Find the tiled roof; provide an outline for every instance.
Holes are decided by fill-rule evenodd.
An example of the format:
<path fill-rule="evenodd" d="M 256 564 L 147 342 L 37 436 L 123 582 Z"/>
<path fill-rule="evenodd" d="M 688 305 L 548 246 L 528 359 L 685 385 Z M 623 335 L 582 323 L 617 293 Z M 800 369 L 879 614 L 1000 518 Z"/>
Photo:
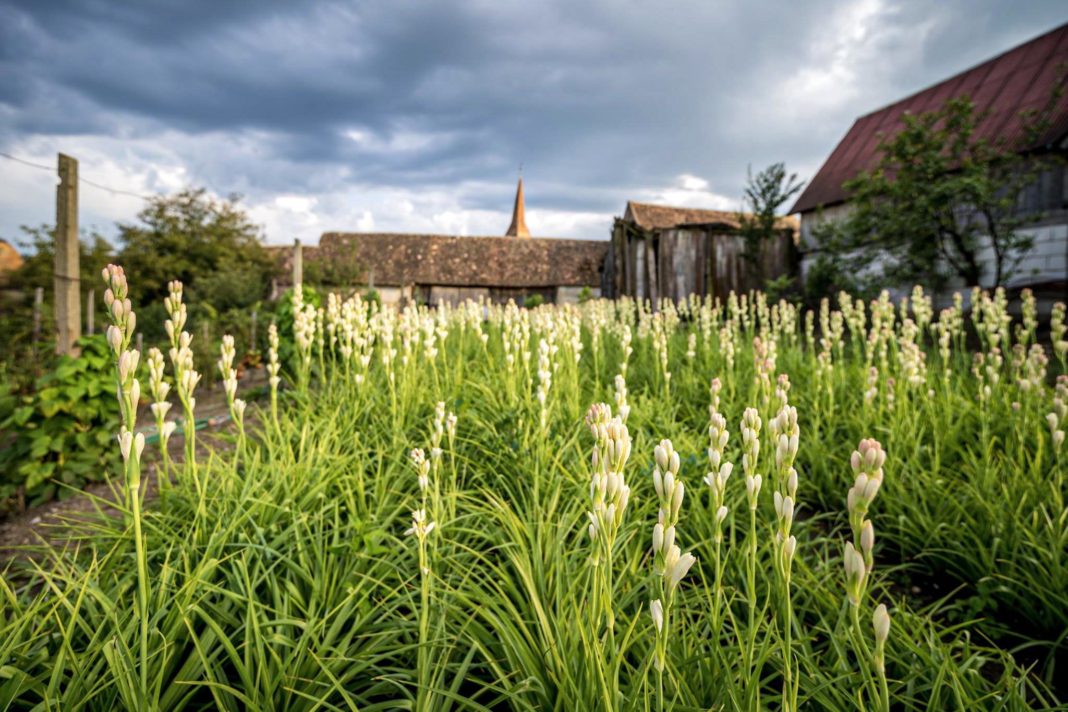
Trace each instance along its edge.
<path fill-rule="evenodd" d="M 629 220 L 646 230 L 667 229 L 684 226 L 711 225 L 719 225 L 733 230 L 740 227 L 739 212 L 666 206 L 628 201 L 624 219 Z M 777 222 L 784 229 L 797 229 L 796 217 L 780 217 Z"/>
<path fill-rule="evenodd" d="M 339 259 L 354 261 L 363 273 L 364 281 L 386 286 L 417 284 L 481 287 L 502 287 L 599 286 L 604 261 L 610 245 L 609 241 L 577 240 L 548 238 L 474 237 L 395 233 L 324 233 L 318 248 L 304 248 L 304 261 Z M 292 249 L 282 248 L 281 277 L 288 278 Z"/>
<path fill-rule="evenodd" d="M 1051 115 L 1048 130 L 1029 142 L 1021 112 L 1039 110 L 1047 106 L 1056 84 L 1063 80 L 1068 61 L 1068 23 L 1043 35 L 895 103 L 857 119 L 794 204 L 791 213 L 802 212 L 843 202 L 847 196 L 841 185 L 876 163 L 879 137 L 893 134 L 900 126 L 900 119 L 904 113 L 917 114 L 937 110 L 949 99 L 967 95 L 985 116 L 977 127 L 976 138 L 1002 140 L 1021 151 L 1033 150 L 1056 142 L 1068 133 L 1068 94 L 1061 96 Z"/>
<path fill-rule="evenodd" d="M 4 240 L 0 239 L 0 273 L 9 272 L 19 269 L 23 263 L 22 257 L 14 247 Z"/>

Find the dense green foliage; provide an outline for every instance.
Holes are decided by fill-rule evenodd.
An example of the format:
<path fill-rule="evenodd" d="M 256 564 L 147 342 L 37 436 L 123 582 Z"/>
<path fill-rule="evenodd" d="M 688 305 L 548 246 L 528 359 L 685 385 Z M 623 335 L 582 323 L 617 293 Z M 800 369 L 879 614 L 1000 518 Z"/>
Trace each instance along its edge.
<path fill-rule="evenodd" d="M 381 312 L 330 301 L 324 321 L 338 337 L 314 338 L 315 309 L 301 306 L 298 349 L 318 379 L 291 392 L 276 420 L 265 412 L 247 444 L 177 468 L 175 481 L 140 519 L 131 509 L 84 526 L 78 551 L 53 551 L 33 570 L 10 569 L 0 585 L 0 702 L 13 708 L 106 709 L 137 705 L 162 709 L 686 709 L 779 707 L 785 679 L 796 679 L 798 709 L 877 709 L 883 705 L 873 672 L 872 617 L 876 602 L 888 604 L 893 623 L 885 647 L 887 695 L 895 710 L 1055 708 L 1054 662 L 1064 637 L 1065 467 L 1057 453 L 1065 392 L 1051 390 L 1032 321 L 1016 332 L 1022 353 L 1000 363 L 992 356 L 1012 347 L 1002 299 L 974 300 L 984 359 L 973 374 L 959 309 L 931 325 L 930 304 L 920 297 L 899 316 L 888 299 L 872 304 L 870 320 L 850 297 L 807 320 L 783 303 L 682 304 L 651 314 L 629 302 L 589 301 L 580 310 L 559 308 Z M 649 546 L 659 504 L 653 481 L 654 445 L 670 437 L 687 492 L 679 512 L 678 543 L 697 557 L 673 601 L 662 689 L 653 664 L 657 630 L 648 605 L 659 586 Z M 626 406 L 631 451 L 621 470 L 632 492 L 611 552 L 612 574 L 605 586 L 589 535 L 593 438 L 582 417 L 597 400 Z M 876 531 L 872 580 L 857 604 L 847 602 L 841 545 L 850 538 L 845 496 L 855 479 L 849 456 L 865 436 L 879 438 L 887 450 L 885 485 L 868 513 Z M 774 490 L 777 446 L 767 425 L 785 398 L 796 408 L 800 433 L 793 583 L 781 586 Z M 727 487 L 721 560 L 707 475 L 711 402 L 731 430 L 723 458 L 737 465 Z M 766 423 L 754 467 L 768 478 L 750 523 L 738 424 L 747 406 Z M 408 536 L 419 508 L 437 524 L 426 536 Z M 131 522 L 142 524 L 147 577 L 138 574 L 139 551 Z M 420 465 L 411 448 L 427 448 L 427 487 L 419 486 Z M 138 580 L 150 586 L 146 616 L 137 614 Z M 150 631 L 143 656 L 136 652 L 142 622 Z M 708 390 L 712 376 L 722 379 L 717 403 Z M 623 370 L 627 394 L 612 379 Z M 616 624 L 605 627 L 606 601 Z"/>
<path fill-rule="evenodd" d="M 1020 195 L 1048 165 L 1043 159 L 1019 157 L 1020 146 L 1003 139 L 984 138 L 979 130 L 985 115 L 966 97 L 950 99 L 938 109 L 916 115 L 904 114 L 901 128 L 879 139 L 877 164 L 844 184 L 852 210 L 847 219 L 825 223 L 817 236 L 824 249 L 859 273 L 876 259 L 883 260 L 881 269 L 864 275 L 880 284 L 903 285 L 919 282 L 937 286 L 950 277 L 958 278 L 966 285 L 1003 285 L 1014 273 L 1033 239 L 1019 228 L 1039 216 L 1019 209 Z M 1028 120 L 1024 140 L 1042 125 L 1044 113 Z"/>
<path fill-rule="evenodd" d="M 7 369 L 8 385 L 20 390 L 32 385 L 34 379 L 42 373 L 54 346 L 55 323 L 53 309 L 54 281 L 53 277 L 54 247 L 52 228 L 46 225 L 35 227 L 22 227 L 23 239 L 15 241 L 26 258 L 21 268 L 7 276 L 9 281 L 4 290 L 0 290 L 0 332 L 4 337 L 0 344 L 0 361 Z M 80 277 L 82 285 L 94 285 L 99 278 L 100 270 L 114 258 L 114 248 L 101 236 L 95 233 L 82 236 L 80 242 Z M 37 337 L 35 341 L 34 307 L 35 291 L 38 287 L 44 290 Z M 101 297 L 102 290 L 97 289 L 95 304 L 95 324 L 101 325 L 106 317 Z M 83 295 L 83 310 L 87 308 L 86 300 Z"/>
<path fill-rule="evenodd" d="M 103 480 L 117 461 L 113 435 L 118 423 L 118 405 L 114 397 L 114 376 L 110 353 L 102 335 L 83 338 L 78 342 L 80 357 L 59 356 L 53 368 L 37 379 L 31 395 L 21 395 L 10 391 L 0 396 L 0 513 L 6 512 L 16 502 L 33 505 L 91 482 Z"/>
<path fill-rule="evenodd" d="M 139 284 L 138 303 L 146 305 L 160 302 L 167 295 L 167 283 L 178 278 L 187 286 L 190 301 L 209 303 L 219 311 L 250 306 L 264 297 L 274 270 L 274 262 L 261 243 L 260 228 L 251 222 L 234 197 L 226 200 L 215 200 L 202 189 L 187 189 L 176 194 L 152 198 L 138 216 L 138 223 L 119 223 L 119 241 L 123 245 L 120 260 L 128 273 Z"/>
<path fill-rule="evenodd" d="M 260 326 L 269 322 L 269 306 L 264 304 L 277 265 L 261 241 L 260 228 L 251 221 L 235 196 L 221 201 L 210 196 L 202 189 L 190 188 L 169 196 L 158 196 L 149 200 L 134 222 L 118 224 L 117 250 L 103 237 L 94 233 L 82 238 L 80 268 L 82 303 L 84 311 L 89 290 L 95 290 L 95 329 L 101 332 L 107 319 L 98 278 L 105 264 L 118 260 L 142 287 L 134 297 L 144 325 L 141 330 L 148 344 L 164 340 L 162 302 L 169 280 L 179 278 L 187 285 L 190 314 L 202 330 L 198 334 L 207 351 L 196 354 L 210 364 L 220 335 L 229 332 L 237 338 L 243 352 L 259 348 L 252 344 L 251 312 L 258 311 Z M 0 295 L 0 330 L 8 337 L 0 347 L 0 359 L 19 390 L 29 390 L 40 371 L 38 354 L 49 352 L 55 329 L 52 311 L 54 249 L 52 227 L 45 225 L 24 229 L 24 239 L 16 241 L 26 258 L 23 267 L 10 275 L 10 288 Z M 33 340 L 33 304 L 35 287 L 44 288 L 44 300 L 38 341 Z M 257 329 L 257 341 L 262 342 L 265 328 Z"/>

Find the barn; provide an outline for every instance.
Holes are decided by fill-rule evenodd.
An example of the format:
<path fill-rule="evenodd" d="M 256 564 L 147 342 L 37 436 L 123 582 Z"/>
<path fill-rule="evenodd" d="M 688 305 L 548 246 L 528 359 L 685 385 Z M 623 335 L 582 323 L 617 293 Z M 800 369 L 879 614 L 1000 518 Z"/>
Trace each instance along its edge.
<path fill-rule="evenodd" d="M 678 301 L 692 294 L 717 297 L 724 301 L 732 290 L 739 293 L 765 287 L 764 280 L 794 273 L 797 220 L 786 216 L 777 220 L 777 235 L 761 250 L 759 271 L 745 255 L 745 244 L 740 232 L 743 215 L 737 212 L 667 206 L 629 201 L 622 217 L 615 218 L 605 270 L 605 284 L 613 296 L 625 295 L 657 301 L 662 298 Z"/>
<path fill-rule="evenodd" d="M 1068 23 L 956 75 L 857 119 L 801 194 L 790 212 L 800 216 L 801 269 L 804 274 L 820 255 L 820 246 L 814 238 L 814 230 L 825 221 L 839 220 L 849 214 L 851 204 L 842 184 L 876 164 L 880 139 L 897 131 L 904 115 L 935 111 L 951 98 L 969 97 L 982 117 L 975 133 L 981 139 L 1004 142 L 1023 156 L 1068 158 L 1068 96 L 1062 95 L 1053 102 L 1048 123 L 1040 134 L 1027 131 L 1026 118 L 1030 113 L 1050 110 L 1051 97 L 1057 97 L 1057 87 L 1062 86 L 1068 69 Z M 1022 231 L 1032 236 L 1033 246 L 1027 254 L 1019 256 L 1021 262 L 1007 286 L 1017 289 L 1027 287 L 1053 298 L 1063 298 L 1068 278 L 1068 162 L 1062 160 L 1043 170 L 1019 198 L 1017 210 L 1030 218 Z M 989 246 L 978 256 L 983 264 L 990 266 L 992 250 Z"/>

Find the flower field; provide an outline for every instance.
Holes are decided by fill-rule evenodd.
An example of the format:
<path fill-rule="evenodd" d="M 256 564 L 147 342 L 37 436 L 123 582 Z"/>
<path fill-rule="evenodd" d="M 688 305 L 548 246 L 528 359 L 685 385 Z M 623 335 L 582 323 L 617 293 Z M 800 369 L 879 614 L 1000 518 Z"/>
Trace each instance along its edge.
<path fill-rule="evenodd" d="M 530 309 L 484 305 L 396 310 L 332 296 L 319 311 L 294 294 L 292 329 L 272 329 L 269 395 L 248 405 L 237 396 L 233 342 L 225 340 L 216 373 L 195 371 L 180 284 L 167 297 L 169 352 L 131 350 L 137 327 L 121 268 L 105 270 L 121 427 L 120 512 L 72 525 L 66 545 L 7 563 L 0 590 L 0 709 L 512 710 L 835 710 L 1054 709 L 1068 694 L 1061 676 L 1068 630 L 1068 511 L 1063 443 L 1068 409 L 1064 307 L 1040 331 L 1035 302 L 1025 293 L 1015 322 L 1002 293 L 974 294 L 937 314 L 921 289 L 899 303 L 841 298 L 812 313 L 753 294 L 720 304 L 697 300 L 656 309 L 627 300 Z M 166 447 L 195 416 L 197 387 L 207 377 L 223 381 L 234 423 L 230 446 L 200 456 L 191 431 L 182 460 L 168 459 Z M 141 481 L 150 459 L 162 474 L 159 498 L 142 502 Z M 152 408 L 161 450 L 136 429 L 138 409 Z"/>

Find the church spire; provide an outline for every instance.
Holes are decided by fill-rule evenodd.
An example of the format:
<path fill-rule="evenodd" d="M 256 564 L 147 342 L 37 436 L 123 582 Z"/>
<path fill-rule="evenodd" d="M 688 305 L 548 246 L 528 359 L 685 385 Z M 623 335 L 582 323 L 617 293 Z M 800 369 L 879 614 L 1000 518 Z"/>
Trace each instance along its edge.
<path fill-rule="evenodd" d="M 525 209 L 522 176 L 519 177 L 512 219 L 511 224 L 506 233 L 506 236 L 519 237 L 530 237 L 530 233 L 525 222 Z"/>

